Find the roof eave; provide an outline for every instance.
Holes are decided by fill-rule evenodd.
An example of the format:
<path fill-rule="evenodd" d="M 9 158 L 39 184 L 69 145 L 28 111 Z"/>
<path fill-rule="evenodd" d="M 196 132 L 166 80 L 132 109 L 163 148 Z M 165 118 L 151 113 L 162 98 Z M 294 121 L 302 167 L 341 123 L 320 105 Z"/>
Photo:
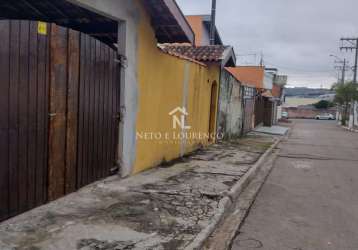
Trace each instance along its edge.
<path fill-rule="evenodd" d="M 156 34 L 157 39 L 159 43 L 189 43 L 194 44 L 195 40 L 195 34 L 175 0 L 142 0 L 143 5 L 145 6 L 152 19 L 151 22 Z"/>
<path fill-rule="evenodd" d="M 228 46 L 225 50 L 223 54 L 222 60 L 222 64 L 221 62 L 223 68 L 226 67 L 235 67 L 236 65 L 236 56 L 234 50 L 232 46 Z"/>

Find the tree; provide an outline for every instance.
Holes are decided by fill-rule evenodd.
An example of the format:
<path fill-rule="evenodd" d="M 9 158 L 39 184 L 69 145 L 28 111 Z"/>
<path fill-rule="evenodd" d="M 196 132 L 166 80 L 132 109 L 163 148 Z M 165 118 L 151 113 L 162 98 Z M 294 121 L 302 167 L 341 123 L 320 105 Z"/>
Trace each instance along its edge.
<path fill-rule="evenodd" d="M 322 100 L 312 105 L 314 106 L 314 107 L 318 109 L 327 109 L 333 107 L 334 107 L 334 103 L 326 100 Z"/>
<path fill-rule="evenodd" d="M 333 86 L 333 90 L 335 90 L 336 94 L 335 99 L 335 103 L 341 106 L 343 110 L 342 115 L 342 124 L 345 125 L 349 119 L 349 112 L 348 112 L 350 104 L 353 101 L 357 101 L 358 99 L 358 88 L 356 83 L 350 82 L 346 82 L 348 83 L 340 83 L 336 84 Z"/>

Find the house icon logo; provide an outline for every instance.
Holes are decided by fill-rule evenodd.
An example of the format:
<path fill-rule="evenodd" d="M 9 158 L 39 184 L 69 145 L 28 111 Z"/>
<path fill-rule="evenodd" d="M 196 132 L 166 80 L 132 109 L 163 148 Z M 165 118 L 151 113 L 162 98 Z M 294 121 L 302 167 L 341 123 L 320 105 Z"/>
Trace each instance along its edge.
<path fill-rule="evenodd" d="M 186 118 L 189 114 L 186 109 L 185 107 L 177 107 L 168 114 L 173 117 L 172 118 L 173 129 L 177 129 L 178 127 L 182 129 L 187 130 L 191 129 L 191 126 L 188 126 L 185 124 Z"/>

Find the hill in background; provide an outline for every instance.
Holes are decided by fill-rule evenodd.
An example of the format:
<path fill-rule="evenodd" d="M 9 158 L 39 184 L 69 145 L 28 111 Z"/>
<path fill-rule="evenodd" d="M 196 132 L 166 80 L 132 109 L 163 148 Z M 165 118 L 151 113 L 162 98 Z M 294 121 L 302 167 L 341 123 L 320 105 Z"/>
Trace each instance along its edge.
<path fill-rule="evenodd" d="M 321 96 L 326 95 L 334 94 L 335 92 L 329 89 L 324 89 L 320 88 L 318 89 L 302 87 L 296 87 L 294 88 L 287 88 L 285 89 L 285 93 L 286 97 L 293 97 L 312 98 L 316 98 Z"/>

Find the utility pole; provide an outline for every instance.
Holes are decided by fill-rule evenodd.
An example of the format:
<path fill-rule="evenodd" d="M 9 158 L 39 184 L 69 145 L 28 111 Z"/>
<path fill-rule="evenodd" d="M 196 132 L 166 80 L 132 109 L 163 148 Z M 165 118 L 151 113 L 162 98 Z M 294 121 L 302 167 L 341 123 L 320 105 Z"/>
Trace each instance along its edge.
<path fill-rule="evenodd" d="M 351 51 L 355 51 L 355 58 L 354 71 L 354 75 L 353 82 L 356 83 L 357 83 L 357 79 L 358 61 L 358 38 L 341 38 L 342 46 L 341 44 L 340 50 Z"/>
<path fill-rule="evenodd" d="M 346 83 L 345 82 L 345 78 L 346 64 L 346 59 L 343 60 L 342 75 L 342 84 Z"/>
<path fill-rule="evenodd" d="M 263 67 L 264 65 L 264 55 L 262 51 L 261 53 L 261 57 L 260 61 L 259 66 Z"/>
<path fill-rule="evenodd" d="M 215 45 L 216 29 L 216 0 L 212 0 L 212 4 L 211 19 L 210 37 L 210 45 Z"/>
<path fill-rule="evenodd" d="M 354 74 L 353 82 L 356 86 L 357 82 L 357 78 L 358 62 L 358 38 L 341 38 L 341 40 L 342 44 L 340 49 L 342 50 L 349 51 L 347 50 L 354 51 L 355 49 L 355 55 Z M 350 106 L 351 116 L 353 121 L 353 125 L 354 127 L 355 114 L 354 109 L 356 101 L 355 100 L 351 100 Z M 351 119 L 350 117 L 350 121 L 351 123 Z"/>
<path fill-rule="evenodd" d="M 335 66 L 335 69 L 341 71 L 341 83 L 344 84 L 345 82 L 345 74 L 347 70 L 348 61 L 345 59 L 344 59 L 340 61 L 335 61 L 336 64 L 340 64 L 343 66 Z"/>

